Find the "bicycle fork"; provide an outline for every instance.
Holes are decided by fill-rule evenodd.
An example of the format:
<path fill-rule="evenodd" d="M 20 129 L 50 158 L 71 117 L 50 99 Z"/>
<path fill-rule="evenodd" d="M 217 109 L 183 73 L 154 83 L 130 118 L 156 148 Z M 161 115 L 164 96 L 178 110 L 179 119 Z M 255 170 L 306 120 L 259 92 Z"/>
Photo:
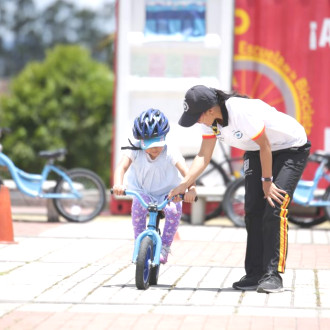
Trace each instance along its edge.
<path fill-rule="evenodd" d="M 157 210 L 150 209 L 150 205 L 149 208 L 149 223 L 146 230 L 141 233 L 136 239 L 135 242 L 133 255 L 132 262 L 135 264 L 137 261 L 137 259 L 139 252 L 142 240 L 146 237 L 149 236 L 151 239 L 153 243 L 153 260 L 151 264 L 152 267 L 157 267 L 160 263 L 160 254 L 162 246 L 162 241 L 160 236 L 157 231 Z"/>

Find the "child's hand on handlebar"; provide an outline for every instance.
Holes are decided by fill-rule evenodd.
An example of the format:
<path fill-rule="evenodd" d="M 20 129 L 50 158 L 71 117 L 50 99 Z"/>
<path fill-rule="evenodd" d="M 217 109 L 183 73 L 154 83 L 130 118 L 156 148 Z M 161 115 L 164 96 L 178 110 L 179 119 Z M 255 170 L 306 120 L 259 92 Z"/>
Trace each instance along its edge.
<path fill-rule="evenodd" d="M 123 185 L 114 185 L 112 189 L 113 189 L 113 193 L 116 195 L 124 195 L 125 193 L 126 187 Z"/>
<path fill-rule="evenodd" d="M 182 201 L 183 199 L 182 195 L 176 195 L 171 201 L 169 198 L 170 203 L 171 202 L 177 203 Z"/>
<path fill-rule="evenodd" d="M 182 194 L 184 194 L 186 190 L 185 186 L 182 184 L 180 184 L 180 185 L 170 191 L 168 195 L 168 199 L 171 200 L 173 197 L 173 201 L 175 202 L 179 202 L 181 199 L 179 195 Z"/>

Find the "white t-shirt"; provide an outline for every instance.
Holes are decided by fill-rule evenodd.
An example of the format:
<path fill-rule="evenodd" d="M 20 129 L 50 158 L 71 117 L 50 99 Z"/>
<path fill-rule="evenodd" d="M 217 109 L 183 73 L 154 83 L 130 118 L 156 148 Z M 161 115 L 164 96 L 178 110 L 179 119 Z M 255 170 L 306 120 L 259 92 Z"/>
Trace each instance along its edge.
<path fill-rule="evenodd" d="M 184 159 L 180 151 L 172 146 L 165 145 L 160 155 L 156 159 L 152 160 L 150 156 L 143 150 L 128 150 L 124 152 L 132 161 L 132 163 L 125 175 L 125 185 L 131 190 L 146 194 L 159 203 L 163 202 L 165 197 L 173 187 L 174 188 L 181 183 L 182 177 L 179 171 L 175 166 L 179 161 L 184 162 Z"/>
<path fill-rule="evenodd" d="M 202 125 L 202 130 L 203 138 L 213 138 L 215 137 L 231 146 L 248 151 L 255 151 L 260 149 L 259 145 L 254 141 L 265 131 L 271 146 L 272 151 L 280 150 L 293 147 L 299 147 L 303 145 L 307 142 L 307 137 L 304 128 L 293 117 L 278 111 L 273 107 L 262 101 L 257 99 L 250 99 L 238 97 L 231 97 L 225 103 L 228 113 L 228 125 L 224 127 L 217 123 L 217 128 L 210 126 Z"/>

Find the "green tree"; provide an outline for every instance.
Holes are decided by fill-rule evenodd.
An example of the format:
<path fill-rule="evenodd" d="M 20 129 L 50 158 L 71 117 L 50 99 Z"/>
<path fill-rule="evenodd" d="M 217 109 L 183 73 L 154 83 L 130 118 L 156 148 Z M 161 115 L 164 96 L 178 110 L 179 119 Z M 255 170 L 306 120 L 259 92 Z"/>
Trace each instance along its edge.
<path fill-rule="evenodd" d="M 64 147 L 69 151 L 63 166 L 68 168 L 77 167 L 89 168 L 99 174 L 108 186 L 109 182 L 110 154 L 113 76 L 108 67 L 93 60 L 87 50 L 79 46 L 60 45 L 48 51 L 44 62 L 32 62 L 11 82 L 10 95 L 3 96 L 1 100 L 0 116 L 1 126 L 8 126 L 13 131 L 3 140 L 4 150 L 19 167 L 31 172 L 39 172 L 44 164 L 37 156 L 38 152 L 42 150 Z"/>

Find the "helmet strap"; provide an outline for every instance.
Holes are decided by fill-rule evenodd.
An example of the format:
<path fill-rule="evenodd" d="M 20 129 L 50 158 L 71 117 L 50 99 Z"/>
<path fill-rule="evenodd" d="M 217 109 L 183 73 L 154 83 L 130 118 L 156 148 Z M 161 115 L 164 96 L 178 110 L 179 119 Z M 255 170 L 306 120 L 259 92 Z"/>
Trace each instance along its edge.
<path fill-rule="evenodd" d="M 136 150 L 142 150 L 142 148 L 140 147 L 135 146 L 131 141 L 129 138 L 128 140 L 131 146 L 129 146 L 121 147 L 121 150 L 127 150 L 125 149 Z"/>

